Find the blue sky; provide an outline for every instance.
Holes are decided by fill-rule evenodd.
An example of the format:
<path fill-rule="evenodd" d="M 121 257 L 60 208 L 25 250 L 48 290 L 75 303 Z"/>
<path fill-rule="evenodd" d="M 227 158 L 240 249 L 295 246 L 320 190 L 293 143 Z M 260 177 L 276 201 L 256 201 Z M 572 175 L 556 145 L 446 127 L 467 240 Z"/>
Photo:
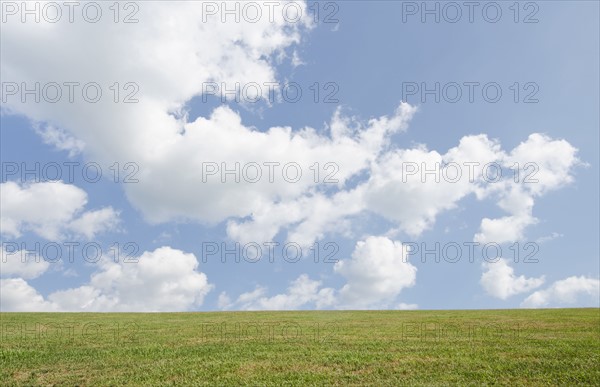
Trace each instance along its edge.
<path fill-rule="evenodd" d="M 2 242 L 2 310 L 136 311 L 250 309 L 445 309 L 598 306 L 599 234 L 599 39 L 598 2 L 586 1 L 519 2 L 519 22 L 515 24 L 513 2 L 497 2 L 503 14 L 497 23 L 486 22 L 480 11 L 491 2 L 482 2 L 470 24 L 465 13 L 457 23 L 438 22 L 403 13 L 422 2 L 364 1 L 307 3 L 298 2 L 305 18 L 291 24 L 275 11 L 276 21 L 222 23 L 219 10 L 204 23 L 202 2 L 138 2 L 137 24 L 114 23 L 107 8 L 101 22 L 23 22 L 4 4 L 2 28 Z M 500 182 L 404 183 L 400 166 L 438 160 L 502 164 L 503 178 Z M 297 184 L 279 179 L 254 185 L 201 180 L 202 162 L 259 163 L 298 161 L 305 178 Z M 101 83 L 104 97 L 100 103 L 21 101 L 21 90 L 11 95 L 11 85 L 81 82 Z M 209 84 L 296 83 L 304 92 L 298 102 L 232 101 L 201 93 Z M 106 253 L 100 263 L 85 263 L 77 249 L 75 263 L 22 262 L 12 248 L 23 243 L 28 250 L 51 243 L 70 243 L 98 243 Z M 13 164 L 33 166 L 38 161 L 42 167 L 54 162 L 99 163 L 105 176 L 92 184 L 77 174 L 73 181 L 47 182 L 8 173 Z M 407 244 L 475 243 L 500 245 L 504 260 L 485 263 L 479 246 L 471 263 L 464 248 L 458 263 L 422 261 L 419 254 L 405 254 Z M 221 262 L 212 255 L 203 263 L 203 244 L 265 243 L 278 241 L 274 262 Z M 464 96 L 456 103 L 406 94 L 407 84 L 431 87 L 459 84 Z M 311 183 L 311 164 L 335 162 L 341 184 Z M 484 100 L 479 85 L 470 104 L 464 82 L 499 85 L 503 96 L 496 104 Z M 110 84 L 138 84 L 136 104 L 113 103 Z M 309 248 L 315 243 L 337 245 L 336 263 L 313 262 Z M 111 263 L 110 246 L 137 245 L 137 263 Z M 538 169 L 535 183 L 513 182 L 512 163 L 533 163 Z M 281 245 L 296 243 L 309 255 L 294 264 L 283 260 Z M 137 183 L 123 183 L 123 166 L 129 161 L 139 167 Z M 536 247 L 535 263 L 514 262 L 511 247 L 517 243 L 522 257 Z M 116 184 L 110 166 L 117 162 L 122 171 Z M 335 9 L 337 22 L 325 24 L 324 16 Z M 538 23 L 522 22 L 532 11 Z M 538 102 L 523 103 L 532 90 Z M 319 83 L 319 102 L 314 101 L 314 83 Z M 337 102 L 327 103 L 323 99 L 332 91 Z M 515 82 L 521 92 L 514 102 Z M 315 24 L 314 8 L 321 10 Z"/>

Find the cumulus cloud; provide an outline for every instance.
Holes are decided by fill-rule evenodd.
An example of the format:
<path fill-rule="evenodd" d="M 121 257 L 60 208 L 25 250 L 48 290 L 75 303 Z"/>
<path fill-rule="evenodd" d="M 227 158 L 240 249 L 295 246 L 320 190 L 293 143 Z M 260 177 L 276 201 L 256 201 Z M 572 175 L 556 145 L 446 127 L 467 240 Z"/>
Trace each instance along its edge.
<path fill-rule="evenodd" d="M 311 280 L 306 274 L 302 274 L 296 280 L 292 281 L 286 293 L 277 295 L 270 297 L 265 296 L 267 289 L 259 286 L 253 291 L 241 294 L 233 303 L 230 299 L 224 292 L 219 297 L 219 307 L 223 309 L 260 310 L 289 310 L 298 309 L 307 305 L 313 305 L 318 309 L 332 305 L 334 301 L 334 290 L 330 288 L 321 288 L 322 282 L 320 281 Z"/>
<path fill-rule="evenodd" d="M 484 262 L 483 266 L 485 270 L 481 276 L 480 283 L 487 293 L 494 297 L 504 300 L 514 295 L 530 291 L 542 285 L 545 280 L 544 276 L 537 278 L 527 278 L 523 275 L 516 277 L 514 270 L 506 259 L 501 258 L 494 262 Z"/>
<path fill-rule="evenodd" d="M 339 290 L 328 287 L 323 287 L 321 281 L 312 280 L 304 273 L 292 282 L 285 293 L 267 297 L 267 288 L 259 285 L 252 291 L 241 294 L 234 302 L 224 291 L 219 297 L 218 305 L 221 309 L 264 310 L 275 310 L 298 309 L 309 306 L 313 306 L 318 309 L 327 308 L 352 309 L 367 309 L 388 307 L 397 297 L 403 289 L 413 286 L 416 280 L 416 268 L 406 260 L 406 250 L 402 244 L 384 237 L 368 237 L 363 241 L 359 241 L 356 246 L 351 258 L 337 262 L 334 267 L 335 272 L 346 278 L 346 284 Z M 401 303 L 396 305 L 396 309 L 416 309 L 418 305 Z"/>
<path fill-rule="evenodd" d="M 576 157 L 577 149 L 564 139 L 555 140 L 546 135 L 538 133 L 534 133 L 529 135 L 528 139 L 516 146 L 506 158 L 506 164 L 511 166 L 518 162 L 521 169 L 521 179 L 524 183 L 524 185 L 532 195 L 539 196 L 543 193 L 560 187 L 573 181 L 572 171 L 574 166 L 583 163 Z M 533 163 L 534 166 L 527 166 L 528 163 Z"/>
<path fill-rule="evenodd" d="M 40 312 L 59 311 L 58 305 L 48 301 L 32 287 L 22 278 L 10 278 L 8 279 L 0 279 L 0 311 L 5 312 Z"/>
<path fill-rule="evenodd" d="M 482 243 L 494 242 L 498 243 L 511 242 L 524 239 L 524 232 L 527 227 L 538 223 L 538 219 L 533 216 L 534 199 L 572 182 L 574 167 L 583 164 L 576 156 L 578 150 L 565 140 L 556 140 L 539 133 L 533 133 L 510 152 L 502 157 L 501 162 L 504 167 L 511 169 L 512 177 L 498 183 L 489 185 L 481 196 L 495 195 L 499 198 L 498 206 L 511 215 L 495 219 L 483 218 L 481 222 L 480 232 L 475 235 L 474 241 Z"/>
<path fill-rule="evenodd" d="M 0 221 L 3 236 L 18 238 L 25 232 L 30 231 L 48 240 L 62 240 L 70 235 L 80 235 L 88 238 L 92 238 L 99 233 L 116 229 L 119 223 L 119 214 L 111 207 L 106 207 L 99 210 L 84 211 L 87 201 L 87 193 L 76 186 L 59 181 L 55 182 L 27 183 L 21 184 L 11 181 L 0 184 L 0 202 L 2 209 Z"/>
<path fill-rule="evenodd" d="M 408 262 L 406 248 L 399 242 L 391 240 L 385 237 L 376 237 L 372 236 L 358 242 L 350 260 L 341 260 L 335 264 L 334 271 L 346 278 L 346 284 L 340 289 L 339 302 L 342 307 L 355 308 L 385 307 L 397 297 L 404 288 L 412 287 L 416 282 L 416 276 L 417 268 Z"/>
<path fill-rule="evenodd" d="M 492 219 L 488 218 L 483 218 L 480 227 L 480 232 L 474 235 L 474 241 L 482 244 L 493 243 L 497 243 L 499 244 L 514 241 L 522 240 L 524 236 L 524 232 L 527 226 L 535 224 L 539 221 L 529 213 Z"/>
<path fill-rule="evenodd" d="M 2 243 L 1 251 L 0 274 L 3 277 L 21 277 L 25 279 L 31 279 L 36 278 L 46 272 L 50 265 L 48 262 L 37 254 L 25 250 L 21 250 L 15 245 L 6 243 Z"/>
<path fill-rule="evenodd" d="M 288 240 L 307 246 L 333 232 L 352 235 L 353 218 L 366 214 L 384 218 L 393 224 L 388 236 L 403 233 L 415 238 L 432 227 L 441 213 L 454 209 L 468 195 L 496 200 L 506 216 L 495 218 L 483 217 L 474 241 L 504 243 L 524 238 L 527 228 L 539 222 L 533 213 L 536 199 L 573 181 L 573 168 L 580 163 L 576 150 L 569 142 L 534 133 L 512 150 L 503 150 L 499 142 L 483 134 L 465 136 L 447 152 L 428 149 L 424 144 L 403 149 L 391 144 L 392 136 L 405 130 L 417 109 L 403 102 L 393 112 L 363 121 L 337 109 L 325 128 L 278 126 L 263 129 L 248 125 L 237 110 L 225 104 L 191 121 L 187 110 L 194 98 L 207 95 L 207 83 L 227 89 L 235 85 L 257 85 L 262 96 L 269 95 L 270 85 L 280 82 L 277 65 L 286 56 L 294 66 L 301 63 L 296 46 L 301 43 L 303 34 L 313 27 L 304 2 L 297 2 L 306 17 L 292 23 L 276 11 L 274 21 L 264 17 L 257 23 L 222 23 L 219 16 L 201 20 L 203 2 L 140 2 L 137 24 L 114 23 L 109 17 L 98 23 L 3 23 L 2 32 L 0 78 L 18 85 L 40 82 L 98 82 L 105 95 L 97 104 L 81 99 L 82 84 L 76 88 L 74 103 L 65 97 L 57 103 L 22 102 L 19 95 L 3 104 L 2 113 L 21 114 L 29 118 L 44 142 L 73 155 L 80 153 L 105 165 L 134 162 L 140 167 L 139 184 L 123 185 L 128 200 L 149 222 L 192 221 L 210 225 L 225 222 L 228 237 L 241 242 L 268 242 L 284 230 Z M 226 293 L 218 297 L 221 308 L 293 309 L 313 304 L 317 307 L 365 308 L 392 305 L 402 290 L 415 284 L 416 268 L 404 260 L 405 256 L 401 243 L 385 238 L 370 237 L 358 243 L 352 257 L 337 264 L 334 271 L 347 280 L 339 291 L 301 274 L 284 293 L 270 298 L 262 286 L 232 301 Z M 104 263 L 88 285 L 55 293 L 43 305 L 69 310 L 145 310 L 141 299 L 158 311 L 195 306 L 210 287 L 184 252 L 156 250 L 145 259 L 165 271 L 155 277 L 150 267 Z M 88 195 L 76 187 L 60 183 L 19 184 L 11 182 L 2 183 L 2 236 L 18 237 L 28 230 L 52 241 L 74 234 L 90 238 L 99 233 L 115 229 L 119 215 L 112 208 L 84 211 Z M 541 279 L 516 277 L 507 263 L 488 269 L 484 276 L 502 279 L 502 288 L 489 287 L 500 299 L 532 288 Z M 519 182 L 510 176 L 492 184 L 485 180 L 483 167 L 490 162 L 510 169 L 518 162 Z M 25 282 L 5 282 L 9 293 L 21 288 L 37 300 L 39 295 Z M 180 273 L 172 276 L 158 255 L 172 255 Z M 127 286 L 123 272 L 133 277 L 132 283 L 148 280 L 148 293 Z M 133 90 L 136 103 L 123 104 L 123 97 Z M 297 171 L 283 169 L 290 164 L 297 165 L 302 174 L 290 182 Z M 38 269 L 10 269 L 33 276 Z M 447 177 L 440 180 L 423 172 L 427 170 Z M 248 181 L 248 165 L 251 177 L 260 174 L 259 182 Z M 314 165 L 320 173 L 315 182 Z M 413 304 L 395 304 L 402 308 Z"/>
<path fill-rule="evenodd" d="M 521 307 L 528 308 L 553 307 L 566 307 L 581 306 L 600 307 L 600 280 L 583 276 L 572 276 L 565 279 L 554 282 L 550 287 L 535 292 L 530 295 L 521 303 Z"/>
<path fill-rule="evenodd" d="M 95 160 L 116 161 L 140 161 L 160 157 L 164 147 L 176 140 L 183 127 L 183 121 L 175 117 L 185 117 L 185 105 L 192 98 L 206 92 L 207 83 L 212 82 L 231 90 L 237 83 L 242 85 L 257 84 L 262 96 L 267 96 L 272 83 L 277 83 L 275 67 L 276 57 L 286 56 L 285 50 L 301 40 L 301 32 L 312 27 L 305 2 L 295 2 L 303 11 L 303 19 L 288 22 L 280 10 L 286 1 L 279 4 L 279 12 L 274 12 L 273 21 L 266 16 L 257 22 L 223 23 L 218 15 L 202 20 L 204 2 L 141 2 L 136 16 L 138 23 L 114 23 L 111 17 L 104 17 L 97 24 L 63 21 L 56 23 L 22 23 L 12 18 L 3 24 L 1 74 L 3 81 L 32 86 L 39 81 L 42 87 L 46 82 L 80 82 L 73 93 L 75 101 L 69 101 L 66 87 L 62 87 L 64 96 L 57 103 L 37 103 L 31 98 L 22 104 L 20 94 L 3 104 L 3 110 L 25 115 L 36 122 L 45 122 L 57 129 L 64 130 L 86 144 L 86 154 Z M 97 82 L 104 95 L 97 103 L 88 103 L 81 97 L 85 82 Z M 137 103 L 123 103 L 123 98 L 133 92 Z M 120 93 L 115 104 L 115 82 Z M 268 9 L 264 6 L 261 13 L 268 15 Z M 104 12 L 111 15 L 105 4 Z"/>
<path fill-rule="evenodd" d="M 526 228 L 539 222 L 533 215 L 535 198 L 572 181 L 573 168 L 581 162 L 575 156 L 577 150 L 563 140 L 553 140 L 544 135 L 534 134 L 525 142 L 508 153 L 502 149 L 499 142 L 481 134 L 462 137 L 457 146 L 450 149 L 445 153 L 429 150 L 423 145 L 407 149 L 394 149 L 383 152 L 369 163 L 370 167 L 367 171 L 367 180 L 350 189 L 343 189 L 328 195 L 318 194 L 303 196 L 296 200 L 265 204 L 248 219 L 241 223 L 229 221 L 228 235 L 234 239 L 272 237 L 283 228 L 288 228 L 288 239 L 308 246 L 328 232 L 345 231 L 351 235 L 351 217 L 364 213 L 376 214 L 390 220 L 395 226 L 387 235 L 403 232 L 414 238 L 418 237 L 426 230 L 432 227 L 440 213 L 457 207 L 460 200 L 472 194 L 480 199 L 497 198 L 499 207 L 511 215 L 493 219 L 483 217 L 479 231 L 473 238 L 478 243 L 503 243 L 524 239 Z M 554 161 L 539 156 L 531 161 L 520 158 L 525 144 L 528 148 L 547 147 L 563 154 Z M 491 176 L 490 167 L 509 168 L 519 162 L 520 177 L 516 180 L 504 170 L 504 175 L 497 181 Z M 337 131 L 342 132 L 353 125 L 338 123 Z"/>
<path fill-rule="evenodd" d="M 444 154 L 428 150 L 424 145 L 409 149 L 400 149 L 382 156 L 374 167 L 369 181 L 364 185 L 366 206 L 373 211 L 395 222 L 400 230 L 415 238 L 425 230 L 431 227 L 439 213 L 445 210 L 455 208 L 458 201 L 471 193 L 475 193 L 484 182 L 482 170 L 484 165 L 498 159 L 501 155 L 500 145 L 483 135 L 464 136 L 457 146 L 449 150 Z"/>
<path fill-rule="evenodd" d="M 209 224 L 226 222 L 228 237 L 241 242 L 270 240 L 283 229 L 288 231 L 288 238 L 306 246 L 330 232 L 352 233 L 352 217 L 366 212 L 381 216 L 394 223 L 395 230 L 416 237 L 433 226 L 439 213 L 455 208 L 460 200 L 474 192 L 479 198 L 497 195 L 508 216 L 498 219 L 483 219 L 477 241 L 522 239 L 526 227 L 535 223 L 531 205 L 524 208 L 507 203 L 515 188 L 504 182 L 490 189 L 481 178 L 481 169 L 487 162 L 499 162 L 504 166 L 535 161 L 541 167 L 537 176 L 542 183 L 527 186 L 523 195 L 532 199 L 571 181 L 571 169 L 578 161 L 570 143 L 535 133 L 509 153 L 502 151 L 498 142 L 483 135 L 464 136 L 456 147 L 442 153 L 421 146 L 405 149 L 390 147 L 390 136 L 404 130 L 417 109 L 402 102 L 394 112 L 364 122 L 337 109 L 326 129 L 281 127 L 255 128 L 243 123 L 240 113 L 224 105 L 190 122 L 186 109 L 192 98 L 208 95 L 207 83 L 230 89 L 235 85 L 258 84 L 261 96 L 267 97 L 272 84 L 280 83 L 277 65 L 284 57 L 298 65 L 297 47 L 305 33 L 314 27 L 304 1 L 297 1 L 304 17 L 291 21 L 276 11 L 272 20 L 265 16 L 257 22 L 223 23 L 218 15 L 202 20 L 204 2 L 145 2 L 139 5 L 138 24 L 115 23 L 105 17 L 97 26 L 89 23 L 30 23 L 8 22 L 3 25 L 1 79 L 16 83 L 94 81 L 102 86 L 105 96 L 97 103 L 88 103 L 78 96 L 72 104 L 66 97 L 57 103 L 22 103 L 20 98 L 11 98 L 2 106 L 5 112 L 25 115 L 45 129 L 38 130 L 43 140 L 69 152 L 79 152 L 104 164 L 135 162 L 140 166 L 139 184 L 123 185 L 128 199 L 152 223 L 186 220 Z M 475 179 L 470 182 L 464 168 L 458 181 L 421 181 L 419 174 L 406 180 L 396 171 L 411 162 L 430 170 L 440 162 L 444 171 L 452 171 L 448 163 L 476 162 Z M 138 103 L 115 103 L 111 88 L 117 81 L 121 90 L 129 81 Z M 303 174 L 293 184 L 282 177 L 284 165 L 296 162 Z M 244 178 L 244 168 L 253 163 L 261 166 L 262 179 L 255 183 Z M 230 173 L 223 182 L 222 170 L 238 168 L 239 184 Z M 269 181 L 266 163 L 275 163 L 275 181 Z M 503 234 L 506 222 L 516 225 L 514 233 Z M 321 173 L 316 183 L 311 167 L 317 164 Z M 220 170 L 206 180 L 207 166 Z M 94 224 L 81 228 L 91 235 L 96 230 Z M 330 171 L 337 182 L 323 182 Z M 100 213 L 85 219 L 102 219 L 108 214 Z"/>
<path fill-rule="evenodd" d="M 512 154 L 520 154 L 523 144 L 508 153 L 502 149 L 499 142 L 481 134 L 462 137 L 457 146 L 450 149 L 445 153 L 429 150 L 422 144 L 408 149 L 395 149 L 375 152 L 370 160 L 366 175 L 367 179 L 357 184 L 354 188 L 342 189 L 326 195 L 322 193 L 307 194 L 288 200 L 265 202 L 241 223 L 233 219 L 228 222 L 228 234 L 231 238 L 245 242 L 253 240 L 268 240 L 287 227 L 289 240 L 308 246 L 329 232 L 341 232 L 352 235 L 351 219 L 360 214 L 369 213 L 384 217 L 396 226 L 386 234 L 391 235 L 401 232 L 415 238 L 434 225 L 437 217 L 442 212 L 456 208 L 460 201 L 469 195 L 475 195 L 478 199 L 497 198 L 499 207 L 511 215 L 493 219 L 483 217 L 479 232 L 475 234 L 474 241 L 481 243 L 503 243 L 524 239 L 526 227 L 537 224 L 539 220 L 532 215 L 536 197 L 571 181 L 573 169 L 579 162 L 575 156 L 576 150 L 563 140 L 554 140 L 542 135 L 532 135 L 526 144 L 531 143 L 530 147 L 545 146 L 568 154 L 554 163 L 541 157 L 535 160 L 540 162 L 538 170 L 545 168 L 564 175 L 549 177 L 547 171 L 540 175 L 541 180 L 546 188 L 541 190 L 532 182 L 535 164 L 528 164 Z M 495 181 L 489 169 L 515 166 L 516 160 L 520 162 L 518 182 L 504 170 L 504 176 Z M 332 130 L 342 134 L 352 126 L 347 118 L 332 126 Z M 414 111 L 407 108 L 405 122 L 413 115 Z M 352 171 L 354 175 L 366 171 L 357 167 Z"/>
<path fill-rule="evenodd" d="M 186 218 L 208 223 L 215 223 L 231 218 L 243 218 L 253 215 L 253 222 L 248 224 L 234 220 L 228 226 L 229 235 L 241 241 L 249 229 L 263 229 L 265 234 L 273 234 L 280 227 L 306 220 L 303 210 L 319 203 L 311 199 L 319 188 L 343 186 L 349 178 L 366 169 L 381 151 L 390 133 L 403 129 L 415 110 L 407 104 L 402 104 L 392 117 L 382 117 L 369 121 L 366 127 L 346 134 L 346 124 L 334 117 L 331 127 L 332 135 L 319 134 L 312 127 L 294 131 L 289 127 L 275 127 L 263 132 L 244 126 L 238 113 L 225 106 L 215 109 L 208 119 L 200 118 L 186 126 L 185 135 L 174 139 L 161 158 L 149 161 L 140 168 L 145 172 L 139 183 L 129 187 L 128 196 L 151 221 L 158 222 L 181 218 Z M 238 163 L 238 179 L 234 174 L 224 175 L 225 168 L 234 169 Z M 330 171 L 337 183 L 323 183 Z M 318 165 L 320 175 L 315 183 L 314 163 Z M 256 172 L 262 176 L 257 182 L 251 182 Z M 219 171 L 210 176 L 207 170 L 214 167 Z M 171 174 L 175 168 L 182 173 Z M 277 216 L 281 211 L 289 215 Z M 174 186 L 183 188 L 173 191 Z M 277 202 L 282 209 L 277 211 Z"/>
<path fill-rule="evenodd" d="M 53 292 L 45 299 L 22 278 L 2 279 L 2 290 L 0 301 L 3 311 L 43 311 L 47 310 L 70 311 L 120 311 L 143 312 L 190 310 L 201 305 L 205 296 L 214 286 L 208 283 L 207 275 L 197 270 L 199 265 L 195 255 L 168 247 L 162 247 L 150 252 L 145 252 L 139 257 L 137 262 L 115 262 L 105 257 L 99 263 L 99 270 L 92 274 L 89 283 L 82 286 Z"/>

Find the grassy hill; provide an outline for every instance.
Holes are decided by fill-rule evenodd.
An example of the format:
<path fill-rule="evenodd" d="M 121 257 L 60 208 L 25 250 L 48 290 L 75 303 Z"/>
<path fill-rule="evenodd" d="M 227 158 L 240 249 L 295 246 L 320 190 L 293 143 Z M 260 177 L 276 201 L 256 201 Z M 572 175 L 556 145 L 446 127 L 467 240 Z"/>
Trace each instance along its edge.
<path fill-rule="evenodd" d="M 270 312 L 160 313 L 152 314 L 126 313 L 119 314 L 67 313 L 1 313 L 0 378 L 2 385 L 303 385 L 479 385 L 486 384 L 517 385 L 600 385 L 600 309 L 574 309 L 457 311 L 326 311 Z"/>

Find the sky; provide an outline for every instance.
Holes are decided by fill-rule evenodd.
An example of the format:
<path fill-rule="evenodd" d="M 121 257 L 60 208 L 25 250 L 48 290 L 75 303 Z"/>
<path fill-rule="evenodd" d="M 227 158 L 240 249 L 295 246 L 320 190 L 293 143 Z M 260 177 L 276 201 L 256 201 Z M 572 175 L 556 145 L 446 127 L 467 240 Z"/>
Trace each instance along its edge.
<path fill-rule="evenodd" d="M 599 191 L 599 3 L 594 1 L 481 2 L 323 1 L 226 2 L 197 1 L 75 2 L 71 8 L 63 3 L 2 1 L 0 30 L 1 134 L 0 228 L 2 243 L 0 311 L 180 311 L 337 309 L 490 309 L 600 306 Z"/>

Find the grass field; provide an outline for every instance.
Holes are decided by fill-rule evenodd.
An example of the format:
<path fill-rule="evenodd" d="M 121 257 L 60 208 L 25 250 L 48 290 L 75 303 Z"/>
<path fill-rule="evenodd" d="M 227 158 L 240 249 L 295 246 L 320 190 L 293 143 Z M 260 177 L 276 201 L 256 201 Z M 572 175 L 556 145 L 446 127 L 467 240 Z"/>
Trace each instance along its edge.
<path fill-rule="evenodd" d="M 1 313 L 2 339 L 0 357 L 0 378 L 2 385 L 333 385 L 478 385 L 486 384 L 515 385 L 600 385 L 600 309 L 548 309 L 544 310 L 432 311 L 339 311 L 125 314 Z"/>

